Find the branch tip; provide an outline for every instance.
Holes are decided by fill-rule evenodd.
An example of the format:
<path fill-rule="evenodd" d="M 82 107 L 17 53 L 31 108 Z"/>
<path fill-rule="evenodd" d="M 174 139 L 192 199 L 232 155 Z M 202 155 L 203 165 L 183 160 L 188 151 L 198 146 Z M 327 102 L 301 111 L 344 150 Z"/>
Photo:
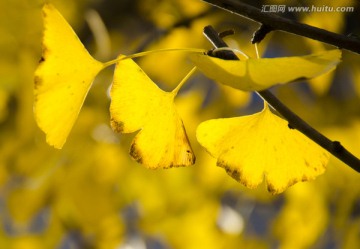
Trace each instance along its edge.
<path fill-rule="evenodd" d="M 236 32 L 232 29 L 228 30 L 226 30 L 219 33 L 218 36 L 221 38 L 223 38 L 227 36 L 234 35 L 235 33 Z"/>
<path fill-rule="evenodd" d="M 273 31 L 273 28 L 265 24 L 262 24 L 259 28 L 259 29 L 254 32 L 251 42 L 253 43 L 251 44 L 260 43 L 266 36 L 266 35 L 272 31 Z"/>

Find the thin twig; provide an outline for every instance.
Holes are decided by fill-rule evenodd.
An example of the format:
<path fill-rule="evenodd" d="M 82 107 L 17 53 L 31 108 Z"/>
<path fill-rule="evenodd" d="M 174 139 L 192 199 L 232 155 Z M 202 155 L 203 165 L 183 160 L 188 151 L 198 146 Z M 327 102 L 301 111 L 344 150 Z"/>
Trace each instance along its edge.
<path fill-rule="evenodd" d="M 263 12 L 257 8 L 254 7 L 237 0 L 201 0 L 215 6 L 247 18 L 265 25 L 273 30 L 278 30 L 287 32 L 301 36 L 306 37 L 326 43 L 344 49 L 360 54 L 360 40 L 355 37 L 351 36 L 346 36 L 338 34 L 322 29 L 301 23 L 293 21 L 289 19 L 281 17 L 273 13 Z"/>
<path fill-rule="evenodd" d="M 268 90 L 264 90 L 262 91 L 256 92 L 265 100 L 278 112 L 289 122 L 289 128 L 293 128 L 296 129 L 325 149 L 356 171 L 360 173 L 360 160 L 343 147 L 338 141 L 332 141 L 311 126 L 294 113 L 288 108 L 275 96 Z M 204 34 L 207 38 L 213 45 L 216 48 L 224 47 L 228 47 L 228 46 L 211 26 L 204 27 Z M 237 56 L 231 51 L 227 50 L 228 51 L 220 51 L 227 54 L 220 54 L 227 59 L 239 60 Z"/>

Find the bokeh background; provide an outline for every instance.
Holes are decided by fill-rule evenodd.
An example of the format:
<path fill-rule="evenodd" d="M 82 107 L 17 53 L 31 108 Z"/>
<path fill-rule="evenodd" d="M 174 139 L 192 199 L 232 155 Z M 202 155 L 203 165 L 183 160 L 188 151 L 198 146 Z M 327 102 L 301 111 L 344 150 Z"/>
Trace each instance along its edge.
<path fill-rule="evenodd" d="M 0 249 L 113 249 L 244 248 L 248 249 L 287 248 L 360 249 L 360 175 L 335 158 L 331 158 L 326 173 L 310 183 L 299 183 L 276 197 L 268 194 L 264 185 L 254 190 L 247 189 L 228 176 L 196 142 L 195 131 L 198 124 L 207 119 L 250 114 L 262 109 L 261 99 L 255 94 L 242 92 L 220 86 L 199 74 L 192 77 L 177 98 L 176 102 L 198 160 L 194 166 L 167 170 L 149 170 L 133 161 L 128 155 L 130 142 L 134 135 L 120 135 L 113 133 L 109 125 L 109 103 L 108 90 L 112 80 L 113 67 L 108 69 L 98 75 L 75 125 L 63 149 L 57 151 L 46 144 L 44 135 L 36 125 L 33 115 L 33 74 L 41 55 L 42 20 L 41 15 L 42 0 L 0 0 Z M 50 0 L 70 23 L 92 55 L 102 61 L 111 60 L 118 55 L 162 48 L 189 47 L 211 49 L 210 45 L 202 34 L 203 27 L 210 24 L 220 31 L 234 29 L 236 34 L 225 39 L 231 47 L 238 48 L 255 57 L 255 52 L 250 40 L 258 24 L 212 7 L 198 0 Z M 337 140 L 359 157 L 360 149 L 360 55 L 344 51 L 342 63 L 336 71 L 309 82 L 301 82 L 273 88 L 273 92 L 296 113 L 333 140 Z M 283 16 L 342 34 L 360 34 L 360 6 L 357 0 L 298 1 L 270 0 L 268 1 L 247 1 L 260 9 L 264 4 L 295 6 L 354 6 L 356 11 L 349 13 L 278 13 Z M 155 82 L 163 89 L 171 91 L 192 66 L 185 54 L 172 52 L 150 55 L 137 61 Z M 308 39 L 280 32 L 273 32 L 258 46 L 264 57 L 302 55 L 332 47 Z"/>

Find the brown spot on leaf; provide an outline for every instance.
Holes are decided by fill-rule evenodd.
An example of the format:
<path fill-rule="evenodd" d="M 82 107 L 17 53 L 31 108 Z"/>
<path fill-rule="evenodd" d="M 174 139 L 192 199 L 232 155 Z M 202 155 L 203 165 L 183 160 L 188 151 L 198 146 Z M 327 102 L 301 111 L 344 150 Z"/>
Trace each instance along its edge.
<path fill-rule="evenodd" d="M 42 78 L 37 75 L 35 75 L 34 78 L 34 86 L 35 90 L 39 88 L 42 84 L 43 82 Z"/>
<path fill-rule="evenodd" d="M 142 164 L 143 160 L 142 159 L 141 153 L 139 151 L 136 147 L 136 143 L 133 143 L 130 148 L 130 152 L 129 152 L 132 158 L 139 163 Z"/>
<path fill-rule="evenodd" d="M 225 168 L 225 171 L 228 167 L 224 160 L 218 159 L 217 162 L 217 166 L 224 168 Z"/>
<path fill-rule="evenodd" d="M 236 169 L 231 168 L 223 162 L 218 161 L 218 164 L 217 165 L 224 168 L 227 174 L 237 181 L 240 182 L 241 172 Z"/>
<path fill-rule="evenodd" d="M 231 171 L 227 171 L 228 174 L 234 179 L 238 181 L 240 181 L 240 175 L 241 175 L 239 171 L 237 170 L 233 170 Z"/>
<path fill-rule="evenodd" d="M 268 192 L 270 192 L 272 194 L 276 194 L 277 192 L 274 186 L 273 184 L 272 186 L 272 184 L 268 182 L 267 184 L 267 188 Z"/>
<path fill-rule="evenodd" d="M 49 53 L 49 51 L 48 47 L 45 46 L 43 41 L 42 51 L 42 55 L 40 60 L 39 63 L 41 63 L 45 61 Z"/>
<path fill-rule="evenodd" d="M 186 150 L 186 154 L 184 155 L 185 159 L 181 160 L 182 161 L 179 165 L 175 165 L 176 167 L 185 166 L 193 165 L 195 162 L 196 158 L 194 154 L 191 150 L 187 149 L 189 150 Z"/>
<path fill-rule="evenodd" d="M 112 118 L 111 117 L 110 123 L 113 130 L 118 133 L 122 133 L 124 129 L 124 124 L 125 123 L 116 121 Z"/>
<path fill-rule="evenodd" d="M 288 182 L 287 187 L 289 187 L 297 183 L 299 181 L 296 179 L 292 179 Z"/>
<path fill-rule="evenodd" d="M 184 165 L 178 165 L 181 166 L 186 166 L 190 164 L 191 165 L 195 163 L 196 158 L 192 150 L 190 142 L 187 135 L 185 127 L 182 120 L 181 121 L 181 127 L 183 131 L 184 134 L 183 141 L 184 144 L 188 144 L 190 148 L 186 150 L 186 160 L 184 161 L 188 162 Z"/>
<path fill-rule="evenodd" d="M 181 165 L 175 165 L 172 163 L 168 164 L 170 165 L 166 165 L 162 168 L 166 169 L 176 167 L 183 166 Z"/>
<path fill-rule="evenodd" d="M 290 180 L 289 180 L 287 184 L 283 187 L 279 189 L 280 188 L 277 188 L 271 183 L 267 181 L 267 188 L 268 192 L 272 194 L 273 195 L 282 193 L 283 191 L 290 187 L 298 182 L 298 180 L 296 179 L 292 179 Z"/>
<path fill-rule="evenodd" d="M 196 157 L 192 152 L 190 156 L 189 154 L 188 160 L 191 165 L 195 164 L 196 158 Z"/>
<path fill-rule="evenodd" d="M 303 174 L 301 181 L 303 182 L 311 180 L 311 179 L 304 175 Z"/>

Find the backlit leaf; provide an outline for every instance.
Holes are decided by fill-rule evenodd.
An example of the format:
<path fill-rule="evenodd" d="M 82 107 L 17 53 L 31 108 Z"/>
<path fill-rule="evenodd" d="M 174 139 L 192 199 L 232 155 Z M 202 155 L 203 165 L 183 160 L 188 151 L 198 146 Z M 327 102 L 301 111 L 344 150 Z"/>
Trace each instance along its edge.
<path fill-rule="evenodd" d="M 111 91 L 111 104 L 110 108 L 112 128 L 116 131 L 122 133 L 131 133 L 140 130 L 134 139 L 131 146 L 130 155 L 138 162 L 143 164 L 149 168 L 167 168 L 171 167 L 192 165 L 195 161 L 195 157 L 190 146 L 182 121 L 177 112 L 174 102 L 175 92 L 166 92 L 157 87 L 135 62 L 129 59 L 118 61 L 114 76 L 114 80 Z"/>
<path fill-rule="evenodd" d="M 287 122 L 274 114 L 270 111 L 266 103 L 262 112 L 247 116 L 223 119 L 218 119 L 206 121 L 200 124 L 197 130 L 197 138 L 200 144 L 207 149 L 208 152 L 217 159 L 217 165 L 222 167 L 235 179 L 250 188 L 256 188 L 262 181 L 265 176 L 268 189 L 271 193 L 277 194 L 284 191 L 285 189 L 299 181 L 308 181 L 323 173 L 329 157 L 329 153 L 324 150 L 297 130 L 289 128 Z"/>
<path fill-rule="evenodd" d="M 55 8 L 49 4 L 45 4 L 43 8 L 44 31 L 43 40 L 43 53 L 41 61 L 35 73 L 35 88 L 34 93 L 35 97 L 34 108 L 35 115 L 38 126 L 46 133 L 46 139 L 48 143 L 56 148 L 62 148 L 78 115 L 91 84 L 98 72 L 103 68 L 103 64 L 92 58 L 67 22 Z"/>
<path fill-rule="evenodd" d="M 257 91 L 266 89 L 276 84 L 287 83 L 302 79 L 307 79 L 315 77 L 325 73 L 335 68 L 340 61 L 341 57 L 341 51 L 337 49 L 312 54 L 305 56 L 254 59 L 250 58 L 247 60 L 225 60 L 198 53 L 191 54 L 190 57 L 196 66 L 208 77 L 222 84 L 230 86 L 234 88 L 246 91 Z"/>

